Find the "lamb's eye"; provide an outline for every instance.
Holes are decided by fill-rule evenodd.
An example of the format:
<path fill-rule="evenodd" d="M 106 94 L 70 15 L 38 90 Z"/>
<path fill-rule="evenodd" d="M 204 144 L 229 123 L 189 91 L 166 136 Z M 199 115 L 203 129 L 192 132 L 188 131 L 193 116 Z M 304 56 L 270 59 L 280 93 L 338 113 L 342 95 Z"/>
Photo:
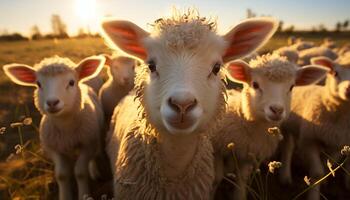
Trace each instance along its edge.
<path fill-rule="evenodd" d="M 257 90 L 258 89 L 260 88 L 258 83 L 254 81 L 253 83 L 252 81 L 252 87 Z"/>
<path fill-rule="evenodd" d="M 294 87 L 294 86 L 293 84 L 290 88 L 290 91 L 292 91 Z"/>
<path fill-rule="evenodd" d="M 213 67 L 212 72 L 214 75 L 217 75 L 220 70 L 221 66 L 221 64 L 219 63 L 215 63 Z"/>
<path fill-rule="evenodd" d="M 150 60 L 148 63 L 148 66 L 150 70 L 152 73 L 156 71 L 156 62 L 155 64 L 154 60 Z"/>
<path fill-rule="evenodd" d="M 72 86 L 70 87 L 74 86 L 75 82 L 74 80 L 70 80 L 69 82 L 69 86 Z"/>
<path fill-rule="evenodd" d="M 339 75 L 337 71 L 334 71 L 333 74 L 334 77 L 338 77 Z"/>
<path fill-rule="evenodd" d="M 38 80 L 36 83 L 39 88 L 41 88 L 41 84 Z"/>

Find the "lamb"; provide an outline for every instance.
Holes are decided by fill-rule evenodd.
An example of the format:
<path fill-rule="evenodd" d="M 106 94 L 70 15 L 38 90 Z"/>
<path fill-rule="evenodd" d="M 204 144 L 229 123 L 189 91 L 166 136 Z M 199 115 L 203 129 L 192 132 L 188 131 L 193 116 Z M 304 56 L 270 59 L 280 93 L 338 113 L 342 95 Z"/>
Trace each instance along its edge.
<path fill-rule="evenodd" d="M 108 21 L 103 23 L 104 36 L 112 47 L 116 47 L 148 64 L 143 64 L 141 72 L 136 75 L 134 92 L 123 99 L 115 108 L 107 138 L 107 151 L 111 161 L 114 174 L 114 189 L 115 199 L 210 199 L 214 174 L 213 149 L 210 141 L 211 131 L 216 125 L 225 109 L 225 87 L 223 82 L 224 74 L 220 71 L 222 63 L 248 55 L 266 42 L 276 30 L 277 25 L 276 21 L 268 18 L 252 19 L 241 22 L 224 36 L 216 35 L 216 23 L 201 17 L 195 12 L 191 10 L 184 14 L 175 13 L 172 17 L 160 19 L 154 22 L 152 33 L 148 33 L 136 25 L 128 21 Z"/>
<path fill-rule="evenodd" d="M 332 40 L 333 39 L 327 37 L 327 39 L 326 37 L 321 45 L 323 47 L 325 47 L 333 50 L 337 48 L 337 46 L 336 42 Z"/>
<path fill-rule="evenodd" d="M 34 94 L 35 105 L 42 115 L 39 132 L 41 144 L 44 151 L 53 162 L 55 167 L 55 175 L 59 188 L 59 200 L 65 200 L 74 199 L 73 195 L 71 179 L 74 173 L 77 182 L 78 188 L 79 199 L 82 200 L 84 195 L 90 195 L 88 184 L 89 174 L 97 171 L 92 171 L 93 167 L 97 167 L 93 161 L 95 157 L 100 151 L 101 132 L 104 124 L 102 108 L 96 95 L 91 88 L 81 83 L 86 80 L 90 79 L 97 75 L 104 65 L 105 61 L 105 57 L 95 56 L 87 58 L 76 64 L 69 59 L 56 56 L 50 58 L 46 58 L 33 67 L 22 64 L 10 64 L 4 66 L 5 74 L 14 82 L 20 85 L 36 87 Z"/>
<path fill-rule="evenodd" d="M 324 47 L 320 46 L 322 47 L 315 47 L 301 51 L 299 53 L 299 57 L 298 64 L 301 65 L 306 65 L 310 64 L 311 58 L 320 56 L 324 56 L 329 58 L 333 60 L 337 59 L 338 55 L 335 52 L 328 48 Z"/>
<path fill-rule="evenodd" d="M 349 126 L 350 114 L 349 104 L 350 94 L 350 56 L 347 58 L 338 58 L 335 62 L 326 57 L 318 57 L 311 60 L 312 63 L 322 65 L 329 68 L 325 86 L 313 86 L 303 87 L 295 90 L 293 94 L 292 111 L 290 118 L 282 125 L 282 129 L 283 133 L 286 137 L 285 145 L 283 145 L 282 161 L 284 161 L 284 167 L 282 168 L 281 181 L 288 183 L 292 183 L 291 164 L 294 148 L 296 148 L 296 152 L 304 158 L 308 167 L 311 180 L 315 181 L 324 175 L 325 171 L 323 167 L 321 156 L 321 152 L 325 152 L 335 157 L 339 157 L 342 146 L 349 145 L 350 141 L 349 133 L 350 125 Z M 308 199 L 320 199 L 320 186 L 318 185 L 308 193 Z M 347 184 L 350 183 L 349 179 Z"/>
<path fill-rule="evenodd" d="M 215 153 L 216 173 L 216 180 L 215 185 L 219 184 L 225 173 L 239 172 L 237 182 L 238 186 L 233 194 L 233 199 L 246 199 L 246 188 L 249 177 L 256 163 L 265 160 L 273 155 L 278 145 L 280 138 L 268 132 L 269 128 L 278 127 L 282 121 L 286 119 L 290 111 L 291 92 L 294 86 L 299 86 L 313 83 L 326 75 L 327 69 L 317 66 L 311 66 L 299 67 L 295 64 L 288 61 L 286 57 L 282 57 L 277 54 L 266 54 L 252 61 L 248 64 L 239 60 L 231 62 L 227 66 L 228 75 L 231 79 L 244 85 L 242 92 L 234 91 L 230 92 L 228 96 L 228 108 L 213 139 L 213 145 Z M 227 148 L 230 143 L 234 144 L 233 150 Z M 235 166 L 233 155 L 237 160 L 238 166 Z"/>
<path fill-rule="evenodd" d="M 298 51 L 300 51 L 308 49 L 315 47 L 317 46 L 312 42 L 307 41 L 303 41 L 303 39 L 302 38 L 298 38 L 293 45 L 290 45 L 290 47 Z"/>
<path fill-rule="evenodd" d="M 115 55 L 111 57 L 106 55 L 108 63 L 107 65 L 108 67 L 107 73 L 108 75 L 108 80 L 104 83 L 99 92 L 99 98 L 102 104 L 105 115 L 106 122 L 109 122 L 112 115 L 115 107 L 123 97 L 127 95 L 134 87 L 134 80 L 135 72 L 136 60 L 128 57 L 122 56 L 115 56 Z"/>
<path fill-rule="evenodd" d="M 297 50 L 288 46 L 284 47 L 282 47 L 274 51 L 275 54 L 280 54 L 278 55 L 287 57 L 288 61 L 295 63 L 297 63 L 299 58 L 299 55 Z"/>

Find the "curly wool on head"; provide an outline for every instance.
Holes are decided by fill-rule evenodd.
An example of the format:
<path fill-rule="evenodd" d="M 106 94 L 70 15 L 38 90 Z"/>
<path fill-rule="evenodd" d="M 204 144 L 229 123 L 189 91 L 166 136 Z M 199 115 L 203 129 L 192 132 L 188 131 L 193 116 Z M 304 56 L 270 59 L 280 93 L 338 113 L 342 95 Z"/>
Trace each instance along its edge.
<path fill-rule="evenodd" d="M 281 82 L 285 80 L 295 76 L 297 67 L 296 65 L 288 61 L 286 57 L 278 55 L 279 54 L 268 54 L 260 56 L 253 60 L 251 60 L 249 64 L 251 68 L 259 73 L 261 73 L 270 80 L 272 81 Z"/>
<path fill-rule="evenodd" d="M 51 57 L 43 59 L 40 63 L 36 64 L 34 67 L 37 71 L 37 73 L 44 75 L 55 75 L 64 73 L 69 72 L 73 72 L 76 65 L 75 63 L 68 58 L 59 57 L 58 55 Z"/>
<path fill-rule="evenodd" d="M 208 19 L 204 17 L 200 17 L 198 11 L 194 9 L 190 9 L 186 12 L 182 13 L 178 10 L 174 9 L 171 17 L 167 18 L 161 18 L 155 21 L 152 25 L 154 29 L 152 34 L 165 40 L 167 46 L 174 49 L 184 48 L 193 49 L 198 47 L 201 42 L 206 39 L 206 36 L 211 33 L 216 33 L 217 25 L 216 20 Z"/>

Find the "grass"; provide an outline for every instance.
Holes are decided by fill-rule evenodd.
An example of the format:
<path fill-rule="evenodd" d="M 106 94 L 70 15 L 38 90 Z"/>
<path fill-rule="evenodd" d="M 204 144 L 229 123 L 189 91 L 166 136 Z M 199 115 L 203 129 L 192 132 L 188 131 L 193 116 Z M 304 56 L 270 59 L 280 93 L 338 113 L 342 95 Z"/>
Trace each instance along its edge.
<path fill-rule="evenodd" d="M 5 127 L 6 129 L 3 134 L 3 128 L 0 132 L 0 199 L 57 199 L 57 186 L 53 177 L 53 164 L 44 157 L 39 145 L 38 128 L 40 120 L 40 115 L 34 106 L 32 96 L 33 88 L 22 87 L 14 84 L 5 76 L 2 70 L 0 70 L 0 89 L 1 93 L 0 104 L 0 128 Z M 99 38 L 87 38 L 85 39 L 49 40 L 37 41 L 5 42 L 0 42 L 0 66 L 10 63 L 24 63 L 29 65 L 33 65 L 46 57 L 56 55 L 69 57 L 76 62 L 86 57 L 91 55 L 110 52 L 108 48 L 104 45 L 103 40 Z M 260 185 L 252 184 L 251 188 L 256 190 L 258 187 L 264 195 L 264 199 L 281 199 L 281 195 L 286 199 L 290 199 L 296 194 L 304 189 L 303 187 L 296 187 L 288 188 L 280 186 L 274 175 L 270 175 L 264 180 L 259 180 Z M 285 45 L 288 35 L 276 35 L 260 52 L 266 52 Z M 24 119 L 30 117 L 34 121 L 29 125 L 22 124 L 16 127 L 11 127 L 11 123 L 18 122 L 22 123 Z M 319 43 L 322 41 L 323 37 L 309 36 L 307 35 L 303 38 Z M 341 44 L 345 43 L 347 39 L 342 37 L 334 39 Z M 335 189 L 330 192 L 330 196 L 338 194 L 338 190 Z M 296 182 L 304 185 L 302 178 L 302 174 Z M 268 173 L 265 168 L 259 173 Z M 101 188 L 95 188 L 97 191 Z"/>

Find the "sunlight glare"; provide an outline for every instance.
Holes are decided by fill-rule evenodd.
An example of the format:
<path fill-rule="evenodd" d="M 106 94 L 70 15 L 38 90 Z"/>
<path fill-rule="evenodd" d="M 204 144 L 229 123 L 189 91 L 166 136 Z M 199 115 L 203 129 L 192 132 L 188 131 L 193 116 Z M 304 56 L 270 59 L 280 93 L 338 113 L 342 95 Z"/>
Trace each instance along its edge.
<path fill-rule="evenodd" d="M 76 0 L 76 11 L 78 16 L 85 22 L 89 21 L 90 20 L 94 20 L 92 19 L 96 18 L 96 0 Z"/>

